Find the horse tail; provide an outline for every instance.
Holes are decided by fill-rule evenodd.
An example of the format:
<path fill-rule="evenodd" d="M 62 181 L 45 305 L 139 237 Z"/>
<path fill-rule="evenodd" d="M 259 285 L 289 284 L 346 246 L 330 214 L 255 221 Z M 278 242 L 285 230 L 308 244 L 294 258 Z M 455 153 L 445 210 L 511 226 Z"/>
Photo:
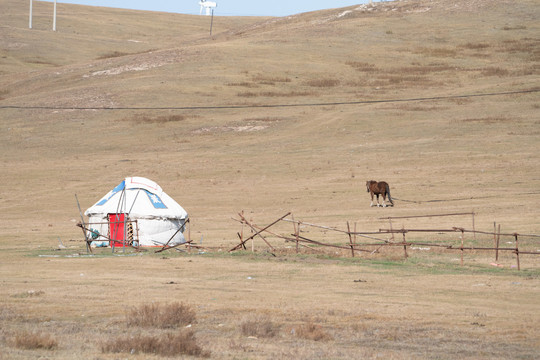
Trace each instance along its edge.
<path fill-rule="evenodd" d="M 392 198 L 390 194 L 390 188 L 388 184 L 386 184 L 386 192 L 388 196 L 388 199 L 392 205 L 393 207 L 394 205 Z"/>

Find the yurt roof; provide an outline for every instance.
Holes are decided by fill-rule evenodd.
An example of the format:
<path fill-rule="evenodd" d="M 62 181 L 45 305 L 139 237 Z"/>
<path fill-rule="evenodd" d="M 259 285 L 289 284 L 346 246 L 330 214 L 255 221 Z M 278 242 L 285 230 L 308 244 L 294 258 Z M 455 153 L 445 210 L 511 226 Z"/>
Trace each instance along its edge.
<path fill-rule="evenodd" d="M 127 213 L 133 219 L 139 218 L 158 219 L 185 219 L 189 216 L 186 211 L 173 199 L 169 195 L 165 193 L 159 185 L 153 181 L 142 177 L 127 177 L 118 185 L 92 206 L 85 211 L 85 216 L 99 216 L 106 217 L 107 214 L 116 213 Z"/>

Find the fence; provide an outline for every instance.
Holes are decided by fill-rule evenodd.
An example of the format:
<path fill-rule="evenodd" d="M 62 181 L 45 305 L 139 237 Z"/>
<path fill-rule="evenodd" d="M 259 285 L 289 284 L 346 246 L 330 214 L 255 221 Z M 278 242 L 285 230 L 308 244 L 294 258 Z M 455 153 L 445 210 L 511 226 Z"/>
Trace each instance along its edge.
<path fill-rule="evenodd" d="M 133 248 L 137 251 L 147 251 L 139 246 L 139 228 L 137 220 L 128 220 L 127 217 L 122 220 L 111 221 L 103 222 L 79 223 L 76 225 L 82 229 L 86 245 L 87 253 L 93 253 L 91 244 L 95 241 L 107 243 L 111 248 L 113 254 L 116 247 L 121 247 L 124 253 L 127 248 Z M 156 253 L 171 249 L 181 251 L 178 246 L 185 246 L 189 252 L 192 248 L 199 249 L 203 246 L 194 245 L 191 239 L 191 223 L 189 217 L 186 222 L 187 226 L 187 239 L 185 242 L 172 245 L 169 244 L 176 234 L 185 227 L 179 228 L 169 239 L 165 244 L 159 244 L 159 249 L 154 251 Z M 97 230 L 90 227 L 100 225 L 107 225 L 109 232 L 107 235 L 102 234 Z M 118 235 L 112 234 L 110 230 L 111 225 L 115 227 L 122 225 L 124 231 L 120 231 Z"/>
<path fill-rule="evenodd" d="M 270 242 L 268 238 L 272 236 L 295 244 L 295 249 L 298 254 L 301 248 L 314 249 L 324 247 L 350 251 L 351 257 L 355 257 L 357 252 L 373 254 L 378 252 L 384 247 L 402 247 L 404 259 L 409 257 L 408 251 L 412 248 L 417 248 L 421 246 L 439 248 L 445 251 L 459 251 L 461 255 L 460 264 L 464 266 L 464 252 L 469 251 L 493 252 L 495 258 L 495 262 L 499 261 L 499 252 L 510 252 L 515 254 L 517 270 L 521 270 L 520 255 L 540 255 L 540 250 L 533 251 L 534 246 L 540 247 L 540 241 L 535 242 L 530 240 L 540 239 L 540 235 L 513 233 L 502 233 L 494 222 L 494 232 L 479 231 L 475 229 L 475 212 L 467 213 L 437 214 L 400 217 L 393 217 L 381 218 L 389 221 L 391 228 L 368 232 L 357 231 L 355 222 L 353 231 L 349 222 L 346 223 L 346 230 L 294 220 L 294 216 L 289 212 L 268 225 L 263 227 L 257 225 L 251 220 L 246 219 L 243 211 L 238 214 L 239 219 L 234 219 L 243 225 L 241 231 L 237 233 L 240 243 L 228 251 L 230 252 L 242 249 L 247 250 L 246 243 L 251 240 L 252 251 L 254 251 L 254 238 L 261 238 L 270 250 L 274 253 L 276 249 Z M 425 217 L 447 217 L 449 216 L 472 216 L 472 229 L 454 226 L 440 229 L 418 228 L 410 228 L 392 229 L 392 219 L 411 219 Z M 446 242 L 426 241 L 409 241 L 406 236 L 414 233 L 459 234 L 458 244 Z M 301 227 L 311 227 L 342 236 L 340 243 L 310 239 L 302 233 Z M 278 233 L 269 229 L 282 222 L 293 224 L 293 230 L 288 234 Z M 493 239 L 493 246 L 477 245 L 477 233 Z M 510 237 L 512 246 L 501 246 L 501 237 Z M 470 234 L 474 237 L 473 244 L 465 244 L 465 234 Z M 244 229 L 246 225 L 249 229 L 251 234 L 247 237 L 244 236 Z M 383 235 L 390 235 L 389 239 L 382 238 Z M 401 234 L 400 239 L 396 239 L 396 234 Z M 370 242 L 359 242 L 359 238 Z M 491 264 L 499 266 L 496 262 Z M 528 243 L 523 243 L 526 238 Z"/>

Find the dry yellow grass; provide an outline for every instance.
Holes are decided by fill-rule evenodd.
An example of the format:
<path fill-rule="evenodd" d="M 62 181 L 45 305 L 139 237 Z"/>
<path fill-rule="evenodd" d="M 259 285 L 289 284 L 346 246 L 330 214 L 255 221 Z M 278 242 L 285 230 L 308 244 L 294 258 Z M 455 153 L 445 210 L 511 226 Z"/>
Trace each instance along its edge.
<path fill-rule="evenodd" d="M 282 241 L 270 239 L 278 249 L 274 258 L 259 240 L 254 252 L 226 252 L 238 242 L 239 223 L 231 219 L 241 210 L 258 225 L 266 225 L 291 210 L 296 220 L 343 228 L 348 221 L 362 231 L 376 231 L 389 225 L 382 217 L 474 211 L 476 229 L 490 231 L 496 221 L 504 232 L 540 234 L 539 30 L 537 1 L 404 1 L 316 12 L 284 18 L 215 17 L 213 38 L 208 38 L 206 17 L 106 9 L 59 4 L 58 32 L 50 31 L 50 3 L 34 2 L 34 30 L 28 30 L 27 3 L 11 0 L 0 0 L 0 139 L 0 281 L 0 358 L 118 359 L 118 354 L 101 352 L 101 345 L 131 330 L 148 339 L 172 337 L 168 329 L 129 328 L 124 321 L 130 309 L 149 304 L 185 303 L 195 309 L 197 322 L 190 327 L 203 353 L 215 358 L 302 358 L 479 359 L 537 358 L 540 352 L 538 301 L 540 283 L 539 256 L 523 256 L 521 273 L 510 267 L 516 263 L 512 254 L 501 254 L 501 268 L 491 266 L 493 253 L 466 252 L 464 268 L 459 266 L 459 253 L 416 250 L 406 262 L 399 247 L 350 259 L 349 252 L 306 251 L 298 255 Z M 191 214 L 191 238 L 209 249 L 206 253 L 110 254 L 108 250 L 86 257 L 74 193 L 84 210 L 127 176 L 145 176 L 157 182 Z M 371 208 L 363 186 L 368 179 L 387 180 L 397 201 L 394 208 Z M 392 224 L 396 227 L 470 227 L 470 217 L 404 220 Z M 13 345 L 20 333 L 51 335 L 58 348 L 25 350 Z M 345 244 L 349 240 L 306 229 L 307 235 Z M 411 240 L 448 241 L 447 235 L 411 235 Z M 293 224 L 280 224 L 275 230 L 290 235 Z M 537 239 L 528 238 L 531 251 L 540 249 Z M 155 358 L 159 355 L 133 354 L 130 358 Z M 462 95 L 509 93 L 513 94 L 467 97 Z M 259 334 L 246 336 L 244 325 Z M 57 251 L 59 237 L 67 248 Z M 476 241 L 489 245 L 488 235 Z"/>

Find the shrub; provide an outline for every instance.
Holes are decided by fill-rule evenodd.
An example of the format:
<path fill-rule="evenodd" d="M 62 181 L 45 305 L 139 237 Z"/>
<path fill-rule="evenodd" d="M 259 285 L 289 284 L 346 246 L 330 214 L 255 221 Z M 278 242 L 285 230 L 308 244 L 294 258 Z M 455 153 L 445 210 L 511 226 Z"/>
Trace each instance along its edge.
<path fill-rule="evenodd" d="M 99 60 L 111 58 L 119 57 L 127 55 L 130 55 L 127 53 L 117 51 L 113 51 L 113 52 L 106 53 L 102 55 L 97 58 Z"/>
<path fill-rule="evenodd" d="M 19 332 L 15 337 L 14 341 L 16 348 L 27 349 L 41 349 L 52 350 L 57 348 L 58 344 L 56 340 L 49 334 L 38 332 Z"/>
<path fill-rule="evenodd" d="M 172 115 L 162 116 L 152 117 L 143 115 L 141 116 L 135 116 L 134 121 L 140 124 L 151 124 L 155 123 L 162 124 L 172 122 L 178 122 L 182 121 L 186 119 L 186 117 L 182 115 Z"/>
<path fill-rule="evenodd" d="M 348 65 L 359 71 L 367 72 L 371 72 L 377 70 L 376 66 L 373 64 L 368 63 L 364 62 L 352 61 L 348 61 L 347 60 L 346 65 Z"/>
<path fill-rule="evenodd" d="M 292 81 L 289 77 L 275 76 L 265 75 L 260 74 L 252 77 L 252 80 L 257 82 L 261 84 L 272 85 L 274 85 L 276 82 L 281 83 L 288 83 Z"/>
<path fill-rule="evenodd" d="M 516 26 L 504 26 L 502 29 L 506 31 L 513 30 L 523 30 L 527 29 L 527 27 L 523 25 L 518 25 Z"/>
<path fill-rule="evenodd" d="M 453 58 L 453 57 L 457 56 L 457 50 L 454 48 L 421 48 L 417 51 L 420 53 L 427 56 L 438 57 L 449 57 Z"/>
<path fill-rule="evenodd" d="M 486 43 L 484 43 L 478 42 L 480 43 L 473 42 L 469 42 L 461 46 L 464 48 L 474 50 L 479 50 L 486 49 L 490 47 L 490 45 Z"/>
<path fill-rule="evenodd" d="M 233 83 L 228 83 L 225 85 L 230 86 L 246 87 L 250 88 L 257 87 L 257 85 L 253 83 L 245 82 L 237 82 Z"/>
<path fill-rule="evenodd" d="M 251 92 L 240 92 L 242 93 L 237 93 L 237 96 L 246 97 L 257 97 L 258 95 L 257 93 Z"/>
<path fill-rule="evenodd" d="M 209 357 L 210 353 L 204 350 L 196 343 L 196 339 L 192 330 L 181 330 L 175 333 L 168 333 L 158 336 L 147 335 L 134 337 L 135 336 L 124 336 L 112 339 L 102 344 L 101 348 L 102 352 L 106 352 L 119 353 L 123 352 L 133 354 L 138 353 L 155 354 L 163 356 L 169 356 L 188 355 L 205 357 Z"/>
<path fill-rule="evenodd" d="M 340 81 L 336 79 L 316 79 L 314 80 L 309 80 L 307 83 L 308 86 L 317 87 L 333 87 L 339 85 Z"/>
<path fill-rule="evenodd" d="M 40 290 L 37 291 L 33 290 L 28 290 L 28 291 L 12 295 L 12 297 L 17 298 L 38 297 L 44 294 L 44 292 Z"/>
<path fill-rule="evenodd" d="M 130 326 L 155 327 L 160 328 L 173 328 L 195 322 L 196 317 L 194 309 L 191 306 L 180 303 L 174 303 L 165 305 L 155 304 L 145 304 L 137 308 L 132 308 L 130 312 L 127 315 L 127 324 Z"/>
<path fill-rule="evenodd" d="M 242 322 L 241 327 L 242 334 L 246 336 L 267 337 L 272 337 L 276 336 L 278 332 L 278 328 L 272 321 L 267 318 L 263 317 L 256 317 L 258 318 L 249 319 Z"/>

